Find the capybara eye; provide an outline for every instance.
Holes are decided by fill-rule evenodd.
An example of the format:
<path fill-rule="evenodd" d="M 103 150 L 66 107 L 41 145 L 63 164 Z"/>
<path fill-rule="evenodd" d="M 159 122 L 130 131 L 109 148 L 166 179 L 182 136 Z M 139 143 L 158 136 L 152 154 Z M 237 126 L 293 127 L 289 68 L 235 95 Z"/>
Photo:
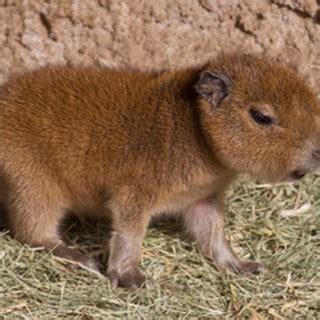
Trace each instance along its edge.
<path fill-rule="evenodd" d="M 273 119 L 269 116 L 265 115 L 259 111 L 256 110 L 252 108 L 250 110 L 250 114 L 254 121 L 260 125 L 263 125 L 268 126 L 273 124 L 274 123 Z"/>

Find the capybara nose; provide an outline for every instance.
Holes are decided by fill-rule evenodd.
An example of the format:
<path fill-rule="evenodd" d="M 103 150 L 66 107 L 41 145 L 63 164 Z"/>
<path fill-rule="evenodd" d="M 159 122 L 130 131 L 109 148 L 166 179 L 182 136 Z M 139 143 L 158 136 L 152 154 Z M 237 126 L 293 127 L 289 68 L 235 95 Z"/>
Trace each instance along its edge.
<path fill-rule="evenodd" d="M 316 150 L 318 151 L 313 151 L 312 154 L 313 158 L 319 161 L 320 161 L 320 150 Z"/>

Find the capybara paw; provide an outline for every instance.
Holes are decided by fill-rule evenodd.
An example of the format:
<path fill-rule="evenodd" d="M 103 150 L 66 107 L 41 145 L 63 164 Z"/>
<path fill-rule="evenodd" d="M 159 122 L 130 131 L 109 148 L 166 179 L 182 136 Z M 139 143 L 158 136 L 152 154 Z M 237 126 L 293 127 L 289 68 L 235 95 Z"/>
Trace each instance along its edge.
<path fill-rule="evenodd" d="M 250 261 L 241 261 L 238 266 L 235 267 L 235 270 L 240 273 L 242 274 L 249 275 L 262 273 L 265 270 L 262 264 L 258 263 L 259 262 L 252 261 L 248 260 Z"/>
<path fill-rule="evenodd" d="M 142 272 L 138 269 L 133 269 L 123 273 L 121 273 L 117 271 L 113 270 L 108 271 L 108 275 L 111 281 L 112 288 L 113 287 L 122 287 L 133 290 L 136 290 L 142 286 L 145 281 L 145 277 Z"/>
<path fill-rule="evenodd" d="M 100 263 L 96 260 L 88 256 L 84 256 L 81 260 L 68 263 L 66 267 L 67 267 L 68 270 L 73 271 L 83 268 L 88 269 L 93 272 L 97 273 L 101 273 L 101 271 L 100 271 L 102 267 Z"/>

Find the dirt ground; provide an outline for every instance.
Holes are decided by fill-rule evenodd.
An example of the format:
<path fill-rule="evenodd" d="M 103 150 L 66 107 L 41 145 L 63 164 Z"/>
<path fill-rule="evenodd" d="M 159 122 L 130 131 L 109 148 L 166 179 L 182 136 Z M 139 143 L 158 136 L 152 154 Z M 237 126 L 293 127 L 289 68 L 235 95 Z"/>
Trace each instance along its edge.
<path fill-rule="evenodd" d="M 109 66 L 133 66 L 141 68 L 156 68 L 184 66 L 205 61 L 222 50 L 241 50 L 266 54 L 297 65 L 300 70 L 310 76 L 310 81 L 320 89 L 320 0 L 314 0 L 200 0 L 196 1 L 192 0 L 130 0 L 125 1 L 109 0 L 58 0 L 54 1 L 26 0 L 0 0 L 0 83 L 6 80 L 10 73 L 54 63 L 63 64 L 95 64 Z"/>

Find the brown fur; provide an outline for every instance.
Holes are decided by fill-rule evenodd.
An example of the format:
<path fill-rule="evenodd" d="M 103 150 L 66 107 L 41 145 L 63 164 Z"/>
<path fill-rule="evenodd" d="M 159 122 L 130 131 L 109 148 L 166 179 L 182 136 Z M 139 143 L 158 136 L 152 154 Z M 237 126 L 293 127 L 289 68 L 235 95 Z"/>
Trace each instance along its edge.
<path fill-rule="evenodd" d="M 273 181 L 289 180 L 293 172 L 315 170 L 319 165 L 319 110 L 316 99 L 298 75 L 284 67 L 250 55 L 223 55 L 201 67 L 175 71 L 166 71 L 158 74 L 85 68 L 50 67 L 16 77 L 0 89 L 0 132 L 1 200 L 7 208 L 10 230 L 17 239 L 34 246 L 43 246 L 56 254 L 93 268 L 96 264 L 91 258 L 67 248 L 60 240 L 57 229 L 66 211 L 111 216 L 114 230 L 110 245 L 108 272 L 113 284 L 132 288 L 139 286 L 144 280 L 139 268 L 141 246 L 150 218 L 164 212 L 177 212 L 181 214 L 187 231 L 195 238 L 201 251 L 221 266 L 243 272 L 259 272 L 261 267 L 259 263 L 239 261 L 223 235 L 223 192 L 239 173 L 246 173 Z M 270 126 L 256 124 L 250 113 L 250 108 L 255 108 L 274 119 L 274 124 Z M 210 78 L 206 72 L 213 72 L 218 78 Z"/>

